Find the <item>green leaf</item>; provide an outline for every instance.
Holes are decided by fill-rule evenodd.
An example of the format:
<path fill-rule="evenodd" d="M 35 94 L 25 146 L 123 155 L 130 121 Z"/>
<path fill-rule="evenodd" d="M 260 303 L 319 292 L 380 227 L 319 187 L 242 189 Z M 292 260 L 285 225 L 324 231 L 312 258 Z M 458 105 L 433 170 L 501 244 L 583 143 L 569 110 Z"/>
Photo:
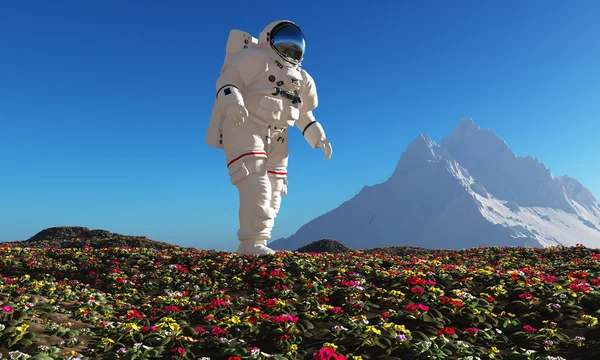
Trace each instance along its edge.
<path fill-rule="evenodd" d="M 29 360 L 53 360 L 53 358 L 46 354 L 38 354 L 34 356 Z"/>
<path fill-rule="evenodd" d="M 419 331 L 413 331 L 410 333 L 418 335 L 424 340 L 427 341 L 431 341 L 429 337 L 423 333 Z"/>
<path fill-rule="evenodd" d="M 299 320 L 299 324 L 300 322 L 305 328 L 309 330 L 314 329 L 314 325 L 309 321 L 306 319 L 301 319 L 303 320 Z"/>
<path fill-rule="evenodd" d="M 29 346 L 32 345 L 33 342 L 31 340 L 27 339 L 26 340 L 22 340 L 21 343 L 21 344 L 25 346 Z"/>
<path fill-rule="evenodd" d="M 432 315 L 427 312 L 423 314 L 423 321 L 426 322 L 435 322 L 436 320 Z"/>

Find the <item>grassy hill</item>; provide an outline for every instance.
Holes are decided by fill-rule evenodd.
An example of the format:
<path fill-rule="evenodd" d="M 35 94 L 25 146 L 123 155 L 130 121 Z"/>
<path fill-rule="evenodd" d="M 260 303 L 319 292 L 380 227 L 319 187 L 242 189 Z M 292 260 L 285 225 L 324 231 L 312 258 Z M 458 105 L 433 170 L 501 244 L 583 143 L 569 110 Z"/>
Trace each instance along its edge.
<path fill-rule="evenodd" d="M 581 247 L 535 249 L 494 247 L 450 251 L 400 247 L 354 251 L 330 239 L 314 243 L 307 250 L 264 256 L 239 256 L 234 253 L 175 247 L 134 248 L 130 246 L 101 248 L 88 238 L 86 248 L 58 246 L 72 243 L 41 235 L 48 247 L 22 248 L 10 242 L 0 249 L 0 352 L 5 359 L 23 353 L 38 359 L 299 359 L 523 359 L 558 359 L 579 360 L 600 358 L 600 250 Z M 335 252 L 319 252 L 319 245 Z M 28 244 L 40 243 L 34 236 Z"/>

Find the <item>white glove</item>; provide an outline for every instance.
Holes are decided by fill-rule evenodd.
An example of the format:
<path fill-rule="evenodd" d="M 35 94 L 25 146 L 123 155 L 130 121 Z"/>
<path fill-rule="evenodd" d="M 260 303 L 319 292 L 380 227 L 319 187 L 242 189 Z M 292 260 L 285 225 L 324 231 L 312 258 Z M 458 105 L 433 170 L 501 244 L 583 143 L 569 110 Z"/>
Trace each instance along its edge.
<path fill-rule="evenodd" d="M 331 157 L 332 151 L 332 147 L 330 143 L 327 139 L 326 139 L 321 142 L 318 145 L 323 151 L 325 155 L 325 160 L 327 160 Z"/>
<path fill-rule="evenodd" d="M 236 125 L 238 125 L 244 122 L 248 116 L 248 110 L 244 106 L 237 103 L 231 103 L 225 107 L 224 112 L 226 117 Z"/>

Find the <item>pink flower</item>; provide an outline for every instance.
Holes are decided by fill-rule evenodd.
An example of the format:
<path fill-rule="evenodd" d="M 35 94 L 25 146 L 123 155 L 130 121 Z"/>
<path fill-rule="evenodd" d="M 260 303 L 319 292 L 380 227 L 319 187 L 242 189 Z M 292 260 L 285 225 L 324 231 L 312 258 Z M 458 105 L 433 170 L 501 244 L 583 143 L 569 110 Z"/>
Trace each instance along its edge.
<path fill-rule="evenodd" d="M 5 312 L 12 312 L 13 310 L 14 309 L 10 306 L 5 306 L 1 309 Z"/>
<path fill-rule="evenodd" d="M 176 348 L 175 348 L 170 351 L 176 353 L 177 353 L 181 356 L 185 354 L 186 350 L 184 348 L 180 347 Z"/>
<path fill-rule="evenodd" d="M 202 327 L 202 326 L 198 326 L 193 329 L 198 333 L 203 333 L 208 331 L 206 330 Z"/>
<path fill-rule="evenodd" d="M 217 327 L 212 329 L 212 332 L 215 336 L 227 334 L 228 333 L 227 330 L 225 330 L 219 327 Z"/>
<path fill-rule="evenodd" d="M 342 355 L 335 354 L 335 350 L 332 348 L 321 348 L 317 354 L 317 352 L 313 353 L 313 360 L 346 360 L 346 357 Z"/>
<path fill-rule="evenodd" d="M 535 297 L 532 294 L 528 293 L 522 293 L 524 294 L 520 294 L 519 297 L 522 299 L 529 300 Z"/>
<path fill-rule="evenodd" d="M 524 325 L 526 326 L 523 326 L 523 330 L 529 333 L 533 333 L 537 331 L 537 329 L 532 327 L 533 326 L 528 325 Z"/>
<path fill-rule="evenodd" d="M 472 327 L 465 329 L 466 332 L 472 335 L 476 335 L 479 331 L 479 329 L 477 328 Z"/>

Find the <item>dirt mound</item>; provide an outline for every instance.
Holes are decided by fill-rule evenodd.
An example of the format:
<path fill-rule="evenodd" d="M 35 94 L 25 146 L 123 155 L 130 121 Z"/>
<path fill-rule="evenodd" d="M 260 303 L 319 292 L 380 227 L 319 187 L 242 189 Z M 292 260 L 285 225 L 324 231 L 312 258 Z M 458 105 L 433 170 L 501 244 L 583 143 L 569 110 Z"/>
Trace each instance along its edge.
<path fill-rule="evenodd" d="M 335 240 L 331 239 L 324 239 L 315 241 L 300 248 L 295 251 L 303 253 L 316 252 L 339 253 L 350 251 L 353 250 L 339 242 Z"/>
<path fill-rule="evenodd" d="M 29 239 L 24 241 L 5 242 L 1 245 L 7 244 L 17 247 L 33 247 L 40 248 L 44 247 L 57 248 L 80 248 L 84 246 L 88 246 L 96 249 L 117 247 L 128 248 L 149 248 L 158 249 L 173 248 L 178 246 L 168 243 L 156 241 L 143 236 L 135 236 L 123 235 L 104 230 L 98 229 L 90 230 L 89 228 L 80 226 L 59 226 L 45 229 L 39 232 Z"/>

